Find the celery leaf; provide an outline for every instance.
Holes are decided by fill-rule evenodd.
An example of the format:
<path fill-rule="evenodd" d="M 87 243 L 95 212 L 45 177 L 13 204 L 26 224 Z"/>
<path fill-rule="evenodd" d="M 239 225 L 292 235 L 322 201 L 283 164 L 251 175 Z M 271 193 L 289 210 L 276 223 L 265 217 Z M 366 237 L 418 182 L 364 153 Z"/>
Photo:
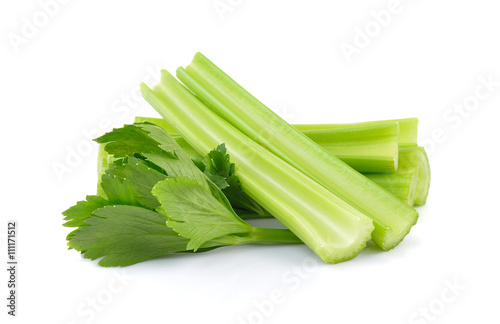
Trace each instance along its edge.
<path fill-rule="evenodd" d="M 141 207 L 113 205 L 100 208 L 94 211 L 92 215 L 84 221 L 87 226 L 80 227 L 78 231 L 70 240 L 68 244 L 71 248 L 82 251 L 84 257 L 93 260 L 104 257 L 98 264 L 102 266 L 126 266 L 157 257 L 166 255 L 171 253 L 185 251 L 188 239 L 182 237 L 165 225 L 166 217 L 158 213 Z"/>
<path fill-rule="evenodd" d="M 170 227 L 182 236 L 191 239 L 186 248 L 196 250 L 208 241 L 226 235 L 250 232 L 252 227 L 239 218 L 233 210 L 212 195 L 212 193 L 201 186 L 194 180 L 187 177 L 178 177 L 174 178 L 168 178 L 156 184 L 152 191 L 154 195 L 161 204 L 163 210 L 168 217 L 167 224 Z"/>
<path fill-rule="evenodd" d="M 192 162 L 189 156 L 185 153 L 171 136 L 163 129 L 153 124 L 147 123 L 138 123 L 131 125 L 126 125 L 122 128 L 116 129 L 96 139 L 96 142 L 101 144 L 106 143 L 104 150 L 116 158 L 141 155 L 147 160 L 156 165 L 165 171 L 166 175 L 173 177 L 183 175 L 188 176 L 196 180 L 201 185 L 208 189 L 207 179 Z"/>

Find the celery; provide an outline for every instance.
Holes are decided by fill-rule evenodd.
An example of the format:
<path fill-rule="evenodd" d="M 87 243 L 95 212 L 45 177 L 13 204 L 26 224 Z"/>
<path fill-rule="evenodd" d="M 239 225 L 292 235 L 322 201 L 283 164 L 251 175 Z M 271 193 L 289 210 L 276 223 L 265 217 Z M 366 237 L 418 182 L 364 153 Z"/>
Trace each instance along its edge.
<path fill-rule="evenodd" d="M 323 129 L 316 129 L 311 125 L 296 125 L 303 133 L 328 151 L 333 154 L 359 172 L 370 172 L 393 173 L 397 170 L 398 164 L 398 122 L 394 121 L 387 122 L 376 122 L 372 125 L 345 127 L 341 124 L 337 125 L 326 125 L 331 127 Z M 175 131 L 170 125 L 162 119 L 156 118 L 140 117 L 136 117 L 135 122 L 149 122 L 154 123 L 168 131 L 178 142 L 180 146 L 192 153 L 192 149 Z"/>
<path fill-rule="evenodd" d="M 399 129 L 397 121 L 391 123 L 374 125 L 332 129 L 302 129 L 301 132 L 328 151 L 355 169 L 360 172 L 370 172 L 393 173 L 398 169 L 398 135 Z"/>
<path fill-rule="evenodd" d="M 408 147 L 404 148 L 400 148 L 399 159 L 400 160 L 399 169 L 395 174 L 364 174 L 373 181 L 399 198 L 408 197 L 407 203 L 411 206 L 415 205 L 420 206 L 425 204 L 428 195 L 431 179 L 429 162 L 424 147 Z M 410 181 L 409 174 L 415 174 L 414 179 Z"/>
<path fill-rule="evenodd" d="M 429 189 L 430 179 L 430 171 L 428 161 L 424 149 L 416 147 L 408 147 L 406 148 L 400 148 L 400 156 L 401 162 L 399 166 L 400 171 L 392 174 L 367 172 L 363 173 L 367 177 L 409 205 L 413 206 L 417 197 L 425 197 L 419 199 L 417 205 L 423 205 Z M 141 117 L 136 117 L 134 122 L 148 122 L 153 123 L 167 130 L 177 141 L 179 145 L 196 160 L 202 157 L 163 119 L 159 118 Z M 365 126 L 349 129 L 353 132 L 352 137 L 359 137 L 361 142 L 362 137 L 355 133 L 362 131 Z M 360 155 L 360 159 L 367 161 L 367 163 L 375 163 L 379 161 L 375 159 L 370 159 L 371 155 Z M 328 139 L 335 140 L 327 136 L 323 142 L 317 143 L 328 150 L 330 143 Z M 392 122 L 385 124 L 377 124 L 380 122 L 375 122 L 377 127 L 390 127 Z M 355 165 L 350 164 L 351 161 L 347 160 L 347 164 L 358 170 Z M 376 169 L 377 165 L 367 165 L 368 168 Z M 267 217 L 270 215 L 253 215 L 253 217 Z M 347 146 L 351 145 L 351 142 L 340 143 Z M 368 148 L 376 146 L 372 144 L 367 144 Z M 365 150 L 359 149 L 360 154 L 364 151 L 368 152 L 368 149 Z M 100 160 L 108 158 L 104 156 L 98 159 Z M 366 143 L 372 141 L 367 138 Z M 327 132 L 331 131 L 328 128 Z M 414 154 L 410 155 L 411 151 Z M 246 218 L 248 216 L 241 216 Z"/>
<path fill-rule="evenodd" d="M 417 196 L 420 202 L 416 205 L 424 205 L 428 193 L 430 182 L 430 170 L 424 149 L 419 147 L 402 149 L 401 154 L 401 164 L 400 169 L 405 171 L 399 171 L 393 174 L 381 173 L 364 173 L 365 176 L 400 199 L 405 202 L 410 206 L 414 206 Z M 98 178 L 100 179 L 102 175 L 114 159 L 104 149 L 104 145 L 99 145 L 98 160 Z M 202 158 L 183 138 L 178 135 L 173 135 L 177 142 L 194 160 Z M 163 119 L 142 117 L 136 117 L 136 123 L 147 121 L 162 127 L 168 131 L 175 132 Z M 264 218 L 273 216 L 263 210 L 257 213 L 249 213 L 241 214 L 240 217 L 245 218 Z M 105 199 L 106 197 L 98 181 L 98 187 L 97 194 Z"/>
<path fill-rule="evenodd" d="M 389 124 L 395 122 L 399 124 L 399 147 L 410 147 L 417 146 L 418 128 L 418 118 L 406 118 L 404 119 L 397 119 L 389 120 L 373 121 L 356 123 L 344 124 L 300 124 L 293 126 L 302 131 L 319 130 L 337 130 L 347 128 L 354 128 L 368 126 L 373 126 Z"/>
<path fill-rule="evenodd" d="M 365 176 L 380 186 L 388 191 L 401 200 L 405 202 L 410 206 L 414 206 L 415 200 L 417 195 L 418 173 L 415 171 L 410 171 L 408 172 L 400 172 L 393 174 L 374 173 L 370 173 L 364 174 Z"/>
<path fill-rule="evenodd" d="M 401 162 L 398 172 L 404 172 L 417 170 L 418 174 L 417 192 L 415 201 L 415 205 L 420 206 L 425 204 L 426 202 L 429 190 L 431 178 L 431 174 L 428 157 L 423 147 L 413 147 L 409 148 L 404 148 L 400 149 L 399 158 Z"/>
<path fill-rule="evenodd" d="M 178 68 L 177 75 L 182 82 L 202 100 L 232 125 L 255 141 L 307 175 L 372 219 L 376 228 L 372 234 L 372 240 L 385 250 L 391 249 L 401 242 L 416 222 L 418 217 L 417 211 L 400 201 L 394 196 L 354 170 L 305 136 L 274 113 L 242 88 L 228 76 L 201 54 L 197 53 L 191 64 L 186 69 Z M 218 141 L 226 141 L 225 137 L 221 136 Z M 272 215 L 277 215 L 271 210 Z"/>
<path fill-rule="evenodd" d="M 371 220 L 337 196 L 250 139 L 210 110 L 171 75 L 166 71 L 162 71 L 161 82 L 151 89 L 143 83 L 140 87 L 144 97 L 190 145 L 203 155 L 222 143 L 225 143 L 237 167 L 238 176 L 247 194 L 270 212 L 303 241 L 325 262 L 334 263 L 351 259 L 359 253 L 369 239 L 374 227 Z"/>

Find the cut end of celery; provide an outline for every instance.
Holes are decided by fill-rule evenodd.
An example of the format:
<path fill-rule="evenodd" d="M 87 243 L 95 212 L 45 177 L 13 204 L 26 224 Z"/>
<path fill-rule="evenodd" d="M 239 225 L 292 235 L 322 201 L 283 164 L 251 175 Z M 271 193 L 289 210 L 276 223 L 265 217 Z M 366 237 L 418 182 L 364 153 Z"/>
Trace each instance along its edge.
<path fill-rule="evenodd" d="M 410 169 L 418 167 L 418 177 L 417 192 L 415 202 L 415 206 L 420 206 L 425 204 L 428 196 L 430 186 L 431 178 L 431 173 L 430 169 L 429 160 L 425 150 L 423 147 L 413 147 L 411 148 L 402 148 L 400 151 L 400 161 L 402 158 L 404 166 L 403 169 Z"/>
<path fill-rule="evenodd" d="M 430 185 L 431 179 L 431 174 L 429 160 L 425 150 L 423 147 L 419 147 L 420 155 L 421 153 L 422 163 L 419 169 L 420 189 L 415 201 L 415 205 L 420 206 L 425 205 L 429 192 Z"/>
<path fill-rule="evenodd" d="M 383 233 L 379 233 L 373 232 L 372 237 L 373 241 L 383 249 L 387 251 L 392 249 L 398 245 L 408 234 L 413 226 L 416 224 L 419 215 L 416 209 L 414 213 L 408 220 L 405 227 L 404 227 L 398 232 L 393 231 L 390 227 L 386 228 Z"/>
<path fill-rule="evenodd" d="M 415 201 L 417 196 L 418 178 L 419 180 L 418 173 L 418 166 L 417 168 L 417 172 L 411 173 L 414 175 L 410 178 L 412 178 L 409 188 L 409 190 L 407 198 L 407 204 L 411 207 L 413 207 L 415 205 Z"/>
<path fill-rule="evenodd" d="M 320 245 L 313 251 L 326 263 L 335 264 L 351 260 L 355 257 L 365 248 L 367 243 L 371 238 L 372 233 L 374 229 L 374 226 L 371 220 L 367 218 L 368 219 L 360 220 L 361 223 L 359 227 L 359 231 L 357 236 L 351 240 L 349 245 L 340 246 L 337 244 L 328 244 Z"/>

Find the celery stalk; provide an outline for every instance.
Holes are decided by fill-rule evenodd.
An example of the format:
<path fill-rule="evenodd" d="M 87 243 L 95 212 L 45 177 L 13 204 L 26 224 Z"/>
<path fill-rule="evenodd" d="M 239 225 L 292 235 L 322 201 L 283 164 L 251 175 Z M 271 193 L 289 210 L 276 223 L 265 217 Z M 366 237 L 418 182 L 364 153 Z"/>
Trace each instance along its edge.
<path fill-rule="evenodd" d="M 359 172 L 364 172 L 393 173 L 397 170 L 398 164 L 398 122 L 388 122 L 374 125 L 325 129 L 320 129 L 316 130 L 312 129 L 300 131 L 304 134 Z M 175 134 L 175 130 L 162 119 L 142 117 L 136 117 L 135 122 L 150 122 L 154 123 L 168 131 L 179 143 L 183 148 L 190 149 L 178 134 Z"/>
<path fill-rule="evenodd" d="M 398 138 L 399 128 L 397 122 L 384 124 L 332 129 L 323 129 L 311 130 L 304 129 L 300 131 L 312 140 L 359 172 L 369 172 L 394 173 L 398 167 L 398 151 L 399 153 Z"/>
<path fill-rule="evenodd" d="M 374 227 L 371 220 L 337 196 L 250 139 L 213 112 L 200 101 L 171 75 L 166 71 L 162 71 L 161 82 L 150 89 L 145 83 L 140 85 L 144 97 L 183 138 L 201 154 L 204 155 L 221 143 L 225 143 L 238 169 L 238 176 L 247 194 L 255 200 L 285 225 L 316 253 L 325 262 L 334 263 L 348 260 L 357 255 L 366 244 Z"/>
<path fill-rule="evenodd" d="M 246 91 L 216 66 L 201 54 L 197 53 L 191 64 L 186 69 L 178 68 L 177 75 L 182 82 L 202 100 L 228 122 L 255 141 L 307 175 L 372 219 L 376 228 L 372 234 L 372 240 L 383 249 L 388 250 L 399 244 L 408 233 L 417 220 L 418 212 L 399 200 L 394 196 L 354 170 L 301 133 L 295 128 L 287 123 Z"/>
<path fill-rule="evenodd" d="M 356 123 L 342 124 L 297 124 L 293 126 L 302 131 L 319 130 L 337 130 L 347 128 L 354 128 L 368 126 L 373 126 L 389 124 L 395 122 L 399 124 L 399 147 L 411 147 L 418 146 L 418 118 L 406 118 L 404 119 L 397 119 L 389 120 L 373 121 Z"/>
<path fill-rule="evenodd" d="M 427 155 L 423 147 L 407 147 L 405 148 L 400 148 L 399 159 L 400 160 L 399 169 L 395 174 L 364 174 L 370 179 L 396 196 L 400 198 L 404 197 L 406 191 L 408 193 L 408 203 L 411 207 L 413 198 L 413 205 L 420 206 L 424 205 L 426 202 L 429 190 L 431 177 L 429 163 Z M 403 179 L 409 173 L 414 173 L 416 176 L 416 182 L 414 185 L 413 183 L 405 185 Z M 415 188 L 414 197 L 411 190 L 414 186 Z"/>

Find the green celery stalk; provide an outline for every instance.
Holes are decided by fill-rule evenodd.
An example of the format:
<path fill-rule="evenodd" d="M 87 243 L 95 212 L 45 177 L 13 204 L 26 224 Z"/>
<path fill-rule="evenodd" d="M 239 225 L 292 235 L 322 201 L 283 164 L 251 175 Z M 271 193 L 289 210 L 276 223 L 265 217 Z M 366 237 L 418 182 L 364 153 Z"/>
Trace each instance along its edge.
<path fill-rule="evenodd" d="M 399 153 L 398 138 L 399 129 L 397 121 L 392 123 L 364 126 L 333 129 L 301 130 L 302 133 L 347 164 L 359 172 L 369 172 L 394 173 L 398 167 L 398 151 Z"/>
<path fill-rule="evenodd" d="M 304 173 L 372 219 L 376 228 L 372 234 L 372 240 L 383 249 L 388 250 L 393 248 L 401 242 L 418 219 L 418 212 L 350 167 L 339 159 L 315 143 L 286 122 L 246 91 L 216 66 L 201 54 L 197 53 L 191 64 L 185 69 L 181 68 L 177 69 L 177 76 L 185 85 L 203 101 L 223 118 L 249 137 L 285 161 Z"/>
<path fill-rule="evenodd" d="M 301 132 L 359 172 L 367 172 L 392 173 L 396 172 L 398 165 L 398 134 L 399 130 L 397 122 L 389 122 L 373 125 L 324 129 L 304 129 Z M 135 122 L 150 122 L 155 123 L 169 132 L 179 143 L 184 148 L 189 149 L 189 147 L 170 125 L 162 119 L 142 117 L 136 117 Z"/>
<path fill-rule="evenodd" d="M 399 159 L 399 170 L 394 174 L 364 174 L 370 179 L 396 196 L 400 198 L 404 197 L 406 192 L 408 192 L 408 204 L 411 206 L 415 205 L 420 206 L 425 205 L 430 187 L 431 175 L 429 163 L 427 155 L 423 147 L 406 147 L 400 148 Z M 407 180 L 408 184 L 404 184 L 404 178 L 407 177 L 408 173 L 412 173 L 416 175 L 416 182 Z M 415 192 L 412 193 L 413 188 L 415 188 Z"/>
<path fill-rule="evenodd" d="M 364 247 L 374 227 L 372 221 L 362 213 L 308 177 L 244 135 L 209 109 L 171 75 L 166 71 L 162 71 L 161 82 L 150 89 L 145 83 L 140 85 L 144 97 L 183 138 L 201 154 L 204 155 L 221 143 L 225 143 L 237 168 L 238 176 L 246 193 L 284 224 L 319 256 L 324 262 L 333 263 L 345 261 L 355 257 Z"/>
<path fill-rule="evenodd" d="M 399 124 L 399 147 L 411 147 L 418 146 L 418 118 L 405 118 L 403 119 L 399 119 L 375 121 L 363 122 L 358 123 L 338 124 L 293 124 L 297 129 L 302 131 L 321 130 L 338 130 L 348 128 L 354 128 L 368 126 L 373 126 L 389 124 L 395 122 Z"/>

